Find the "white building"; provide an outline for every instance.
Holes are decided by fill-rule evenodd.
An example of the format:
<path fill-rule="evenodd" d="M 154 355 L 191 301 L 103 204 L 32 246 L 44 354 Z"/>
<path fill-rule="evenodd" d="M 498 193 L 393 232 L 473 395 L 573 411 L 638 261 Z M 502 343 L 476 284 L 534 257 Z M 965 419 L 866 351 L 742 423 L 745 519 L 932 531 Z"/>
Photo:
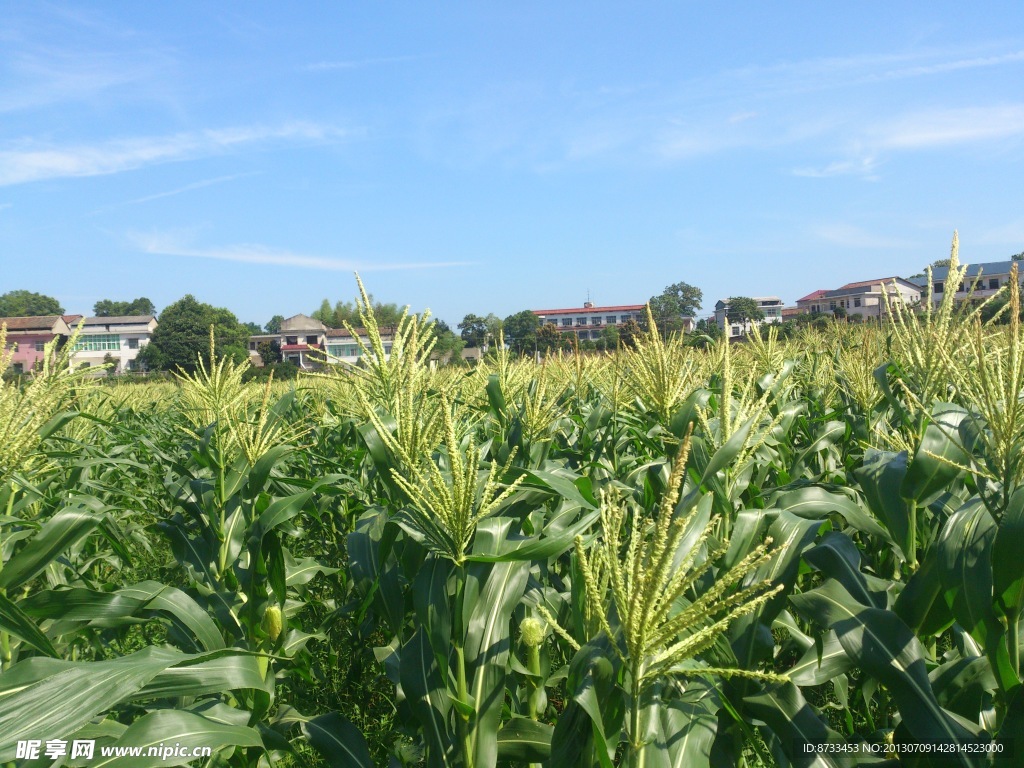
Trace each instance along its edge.
<path fill-rule="evenodd" d="M 137 316 L 91 317 L 85 319 L 73 350 L 72 365 L 76 368 L 101 366 L 111 358 L 115 364 L 114 373 L 121 373 L 138 370 L 136 359 L 141 349 L 148 345 L 158 324 L 156 318 L 151 315 Z"/>
<path fill-rule="evenodd" d="M 632 319 L 640 322 L 645 316 L 645 304 L 631 305 L 595 306 L 590 302 L 585 302 L 582 308 L 572 308 L 537 310 L 531 310 L 538 318 L 542 324 L 555 325 L 562 333 L 574 333 L 580 341 L 595 341 L 602 338 L 602 332 L 609 327 L 619 327 Z"/>
<path fill-rule="evenodd" d="M 730 338 L 735 338 L 746 336 L 750 331 L 752 326 L 759 323 L 748 321 L 742 323 L 730 321 L 728 317 L 729 309 L 729 299 L 718 300 L 715 306 L 715 321 L 721 330 Z M 777 324 L 782 322 L 783 301 L 779 297 L 772 296 L 768 297 L 751 297 L 757 304 L 764 316 L 764 320 L 759 322 Z"/>
<path fill-rule="evenodd" d="M 259 354 L 259 345 L 265 342 L 276 342 L 281 349 L 281 361 L 293 363 L 301 369 L 309 371 L 321 369 L 325 364 L 356 363 L 360 356 L 359 344 L 346 329 L 331 329 L 320 321 L 300 313 L 281 322 L 281 331 L 277 334 L 262 334 L 249 336 L 249 349 L 250 361 L 257 366 L 263 366 L 263 361 Z M 391 335 L 381 333 L 386 355 L 390 354 L 392 342 Z M 363 329 L 356 329 L 357 335 L 368 348 L 370 339 Z"/>
<path fill-rule="evenodd" d="M 885 296 L 887 293 L 890 304 L 901 303 L 910 307 L 921 301 L 921 286 L 897 276 L 876 279 L 849 283 L 835 290 L 827 291 L 819 302 L 828 312 L 835 313 L 837 308 L 842 308 L 848 317 L 852 318 L 858 315 L 863 319 L 878 319 L 887 316 Z"/>

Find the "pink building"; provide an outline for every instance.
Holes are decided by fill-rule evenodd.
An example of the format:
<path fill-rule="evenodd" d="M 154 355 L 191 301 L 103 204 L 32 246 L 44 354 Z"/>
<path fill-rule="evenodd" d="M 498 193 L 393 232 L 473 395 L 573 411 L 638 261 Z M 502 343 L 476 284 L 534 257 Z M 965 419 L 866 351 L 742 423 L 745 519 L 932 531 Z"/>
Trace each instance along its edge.
<path fill-rule="evenodd" d="M 75 322 L 82 316 L 43 316 L 31 317 L 0 318 L 0 324 L 7 327 L 6 347 L 14 350 L 11 366 L 13 371 L 18 373 L 30 371 L 43 361 L 45 345 L 58 337 L 67 338 L 72 331 L 68 321 Z"/>

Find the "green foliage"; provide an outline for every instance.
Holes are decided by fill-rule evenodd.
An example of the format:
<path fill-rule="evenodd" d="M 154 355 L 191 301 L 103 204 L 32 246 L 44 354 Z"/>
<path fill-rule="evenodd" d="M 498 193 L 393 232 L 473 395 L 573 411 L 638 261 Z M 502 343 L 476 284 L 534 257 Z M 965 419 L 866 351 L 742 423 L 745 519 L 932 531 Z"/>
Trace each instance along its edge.
<path fill-rule="evenodd" d="M 128 316 L 156 315 L 156 307 L 149 298 L 142 297 L 129 301 L 115 301 L 107 299 L 97 301 L 94 306 L 94 315 L 98 317 L 105 317 Z"/>
<path fill-rule="evenodd" d="M 192 295 L 188 295 L 166 307 L 161 315 L 159 324 L 148 347 L 155 348 L 144 357 L 145 365 L 151 369 L 192 372 L 196 370 L 200 357 L 208 361 L 210 327 L 215 329 L 216 347 L 221 350 L 223 356 L 229 356 L 238 361 L 248 359 L 247 346 L 249 331 L 229 310 L 198 302 Z"/>
<path fill-rule="evenodd" d="M 703 296 L 702 290 L 685 282 L 679 282 L 674 284 L 667 286 L 661 294 L 650 298 L 648 303 L 654 320 L 660 332 L 667 333 L 682 331 L 683 318 L 693 318 L 699 313 Z"/>
<path fill-rule="evenodd" d="M 540 321 L 537 315 L 529 310 L 524 310 L 504 318 L 502 325 L 505 340 L 512 350 L 518 354 L 532 353 L 537 345 L 537 332 L 540 326 Z"/>
<path fill-rule="evenodd" d="M 755 299 L 748 297 L 730 297 L 728 300 L 727 316 L 729 321 L 742 324 L 748 322 L 758 322 L 764 320 L 764 314 Z"/>
<path fill-rule="evenodd" d="M 483 346 L 488 328 L 485 319 L 474 314 L 467 314 L 458 325 L 460 332 L 461 339 L 470 347 L 478 347 Z"/>
<path fill-rule="evenodd" d="M 14 290 L 0 295 L 0 317 L 64 315 L 64 310 L 57 300 L 45 295 L 24 290 Z"/>
<path fill-rule="evenodd" d="M 278 334 L 281 330 L 281 325 L 285 319 L 282 315 L 274 315 L 267 323 L 264 328 L 267 334 Z"/>

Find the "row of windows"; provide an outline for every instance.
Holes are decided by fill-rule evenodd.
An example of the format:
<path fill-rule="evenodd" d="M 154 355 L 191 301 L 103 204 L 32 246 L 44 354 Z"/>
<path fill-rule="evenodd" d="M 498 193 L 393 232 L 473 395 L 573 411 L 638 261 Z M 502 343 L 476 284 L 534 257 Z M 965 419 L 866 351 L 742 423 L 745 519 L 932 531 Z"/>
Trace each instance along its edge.
<path fill-rule="evenodd" d="M 327 344 L 327 352 L 329 356 L 337 358 L 354 357 L 362 355 L 357 344 Z M 391 354 L 392 344 L 387 343 L 383 345 L 385 354 Z"/>
<path fill-rule="evenodd" d="M 987 289 L 992 290 L 997 290 L 1000 286 L 1000 282 L 999 278 L 989 278 L 987 281 Z M 935 282 L 933 286 L 933 292 L 939 294 L 944 292 L 944 282 Z M 978 288 L 981 289 L 985 288 L 985 281 L 983 280 L 978 283 Z M 960 293 L 965 289 L 958 289 Z"/>
<path fill-rule="evenodd" d="M 615 325 L 619 323 L 625 323 L 634 316 L 631 315 L 624 315 L 620 316 L 607 316 L 603 317 L 597 316 L 593 316 L 589 318 L 589 324 L 594 326 L 607 325 Z M 584 326 L 588 325 L 588 318 L 564 318 L 560 320 L 562 327 Z M 552 325 L 557 325 L 559 321 L 554 319 L 546 321 Z"/>
<path fill-rule="evenodd" d="M 120 336 L 117 334 L 98 334 L 78 338 L 74 347 L 74 352 L 83 351 L 116 351 L 120 349 Z"/>

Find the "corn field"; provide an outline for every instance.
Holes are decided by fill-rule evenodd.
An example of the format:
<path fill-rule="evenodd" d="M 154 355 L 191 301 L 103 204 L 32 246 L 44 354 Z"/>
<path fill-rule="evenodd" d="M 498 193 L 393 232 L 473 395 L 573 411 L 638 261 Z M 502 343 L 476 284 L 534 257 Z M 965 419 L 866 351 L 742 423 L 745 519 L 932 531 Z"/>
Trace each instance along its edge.
<path fill-rule="evenodd" d="M 70 372 L 66 349 L 26 384 L 0 388 L 0 760 L 15 764 L 18 740 L 91 738 L 104 745 L 184 744 L 214 748 L 209 766 L 646 766 L 1024 765 L 1024 691 L 1020 658 L 1024 601 L 1024 342 L 1016 277 L 1006 290 L 1008 323 L 983 325 L 977 303 L 952 304 L 954 291 L 923 311 L 893 305 L 891 322 L 878 326 L 831 325 L 784 340 L 765 330 L 744 344 L 695 347 L 653 331 L 633 348 L 601 356 L 561 355 L 539 364 L 514 358 L 503 347 L 472 370 L 429 366 L 431 327 L 417 316 L 404 316 L 387 357 L 364 291 L 361 317 L 371 340 L 360 366 L 303 377 L 295 385 L 243 383 L 244 367 L 223 360 L 175 382 L 105 386 Z M 87 765 L 173 765 L 174 759 L 111 757 Z M 963 275 L 954 247 L 950 284 Z"/>

